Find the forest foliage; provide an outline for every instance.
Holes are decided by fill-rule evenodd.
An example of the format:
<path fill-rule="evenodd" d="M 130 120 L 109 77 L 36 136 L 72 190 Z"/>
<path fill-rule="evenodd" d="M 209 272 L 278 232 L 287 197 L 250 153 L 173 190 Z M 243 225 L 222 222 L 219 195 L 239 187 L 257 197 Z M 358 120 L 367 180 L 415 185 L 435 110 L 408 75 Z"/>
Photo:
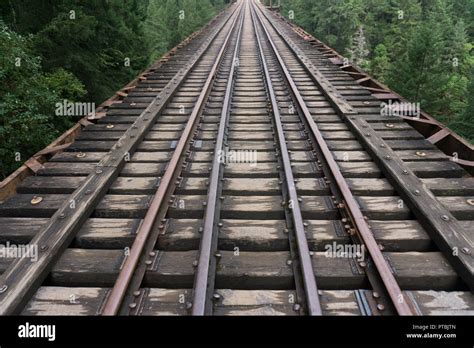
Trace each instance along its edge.
<path fill-rule="evenodd" d="M 74 124 L 77 118 L 55 115 L 55 104 L 62 101 L 94 103 L 98 105 L 111 96 L 157 59 L 207 22 L 223 8 L 228 0 L 2 0 L 0 4 L 0 180 L 8 175 L 32 155 L 43 148 Z"/>
<path fill-rule="evenodd" d="M 412 102 L 419 102 L 424 110 L 472 142 L 474 141 L 474 0 L 281 0 L 282 14 L 346 57 L 352 62 L 368 72 Z"/>

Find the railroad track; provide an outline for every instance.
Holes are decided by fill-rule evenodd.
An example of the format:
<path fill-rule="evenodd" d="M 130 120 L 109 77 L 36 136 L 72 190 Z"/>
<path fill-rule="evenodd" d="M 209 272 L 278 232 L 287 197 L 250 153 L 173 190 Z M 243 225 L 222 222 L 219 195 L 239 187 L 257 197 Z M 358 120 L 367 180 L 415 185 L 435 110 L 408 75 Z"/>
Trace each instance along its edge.
<path fill-rule="evenodd" d="M 65 151 L 57 154 L 17 187 L 17 193 L 0 204 L 0 243 L 37 245 L 38 260 L 0 258 L 0 314 L 39 315 L 405 315 L 474 314 L 473 278 L 474 179 L 401 118 L 380 115 L 380 100 L 303 39 L 287 23 L 253 1 L 241 1 L 226 10 L 174 56 L 139 83 L 118 103 L 111 105 L 105 117 L 87 127 Z"/>

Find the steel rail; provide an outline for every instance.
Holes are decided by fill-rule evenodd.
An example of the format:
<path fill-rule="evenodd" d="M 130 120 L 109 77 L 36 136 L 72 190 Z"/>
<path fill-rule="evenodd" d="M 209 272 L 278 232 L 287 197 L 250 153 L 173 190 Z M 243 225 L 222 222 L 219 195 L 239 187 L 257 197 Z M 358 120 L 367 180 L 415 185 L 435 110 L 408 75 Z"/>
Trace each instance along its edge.
<path fill-rule="evenodd" d="M 257 11 L 256 14 L 260 21 L 275 55 L 287 80 L 310 127 L 311 131 L 317 142 L 324 156 L 324 158 L 341 193 L 344 198 L 344 202 L 358 233 L 359 233 L 375 265 L 396 310 L 399 315 L 413 315 L 414 313 L 408 304 L 404 294 L 401 290 L 370 229 L 358 204 L 341 172 L 339 167 L 318 127 L 313 119 L 309 110 L 276 46 L 260 15 Z M 281 34 L 274 24 L 272 24 L 277 33 Z M 258 6 L 253 6 L 259 10 Z M 284 41 L 288 46 L 288 41 Z"/>
<path fill-rule="evenodd" d="M 49 220 L 48 224 L 33 238 L 30 244 L 38 246 L 39 253 L 37 262 L 32 263 L 26 258 L 16 259 L 0 277 L 0 315 L 6 315 L 19 314 L 25 304 L 43 282 L 56 261 L 70 244 L 78 230 L 91 214 L 100 200 L 105 194 L 124 166 L 127 158 L 134 152 L 163 110 L 172 96 L 196 63 L 204 53 L 218 34 L 225 26 L 235 13 L 235 8 L 224 18 L 219 26 L 210 32 L 210 36 L 206 39 L 201 47 L 184 67 L 180 69 L 156 97 L 150 102 L 148 106 L 96 166 L 95 170 L 90 174 L 81 186 L 74 191 Z"/>
<path fill-rule="evenodd" d="M 194 127 L 213 81 L 225 51 L 229 43 L 236 21 L 239 16 L 235 14 L 242 10 L 242 4 L 233 14 L 235 16 L 210 73 L 195 105 L 184 130 L 166 170 L 155 195 L 140 227 L 129 254 L 124 263 L 120 273 L 112 290 L 106 302 L 101 314 L 107 316 L 117 315 L 127 291 L 144 249 L 148 242 L 149 236 L 156 221 L 159 212 L 162 206 L 179 165 L 180 160 L 189 141 Z"/>
<path fill-rule="evenodd" d="M 314 272 L 307 239 L 305 232 L 305 228 L 294 178 L 292 171 L 290 158 L 283 128 L 281 120 L 281 116 L 269 70 L 266 62 L 261 40 L 259 34 L 254 12 L 252 10 L 252 17 L 254 25 L 255 35 L 259 50 L 260 57 L 271 102 L 277 133 L 283 167 L 286 179 L 286 184 L 290 200 L 289 207 L 292 213 L 295 235 L 301 267 L 302 278 L 305 290 L 307 307 L 309 315 L 322 315 L 322 310 L 319 298 L 319 294 Z"/>
<path fill-rule="evenodd" d="M 245 1 L 245 7 L 241 14 L 240 22 L 237 33 L 236 44 L 233 55 L 223 103 L 213 160 L 213 165 L 210 177 L 207 202 L 205 211 L 203 232 L 201 238 L 200 250 L 197 269 L 193 288 L 194 290 L 192 306 L 192 315 L 196 316 L 209 315 L 212 313 L 212 304 L 211 300 L 214 290 L 214 283 L 216 264 L 216 259 L 211 260 L 211 254 L 216 251 L 218 238 L 215 232 L 217 225 L 218 213 L 220 204 L 218 198 L 222 190 L 219 183 L 222 182 L 223 172 L 222 153 L 228 124 L 232 94 L 235 80 L 236 66 L 241 44 L 242 29 L 245 13 L 248 5 Z"/>

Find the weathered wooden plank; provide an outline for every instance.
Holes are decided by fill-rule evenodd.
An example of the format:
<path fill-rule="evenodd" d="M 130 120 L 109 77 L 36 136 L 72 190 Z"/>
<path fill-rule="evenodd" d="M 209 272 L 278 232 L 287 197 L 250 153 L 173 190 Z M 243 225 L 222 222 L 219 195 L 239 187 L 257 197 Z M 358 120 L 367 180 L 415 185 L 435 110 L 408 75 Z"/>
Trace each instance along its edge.
<path fill-rule="evenodd" d="M 66 202 L 72 205 L 74 201 L 68 201 L 69 195 L 41 195 L 42 201 L 36 205 L 30 203 L 37 196 L 29 194 L 18 194 L 2 204 L 0 202 L 0 216 L 9 217 L 50 217 Z M 96 217 L 107 217 L 130 218 L 143 217 L 148 207 L 150 196 L 142 195 L 107 195 L 99 202 L 94 213 Z"/>
<path fill-rule="evenodd" d="M 463 177 L 466 173 L 466 171 L 456 163 L 448 161 L 442 161 L 432 162 L 426 161 L 428 162 L 406 162 L 406 166 L 416 174 L 420 178 L 459 178 Z"/>
<path fill-rule="evenodd" d="M 37 174 L 41 176 L 81 176 L 85 177 L 92 173 L 96 167 L 96 164 L 90 163 L 72 163 L 52 162 L 48 162 L 44 164 L 44 169 L 40 169 Z"/>
<path fill-rule="evenodd" d="M 375 197 L 359 196 L 355 198 L 358 202 L 364 215 L 370 219 L 381 220 L 408 220 L 411 218 L 411 214 L 410 210 L 403 201 L 400 197 Z"/>
<path fill-rule="evenodd" d="M 87 248 L 110 249 L 117 249 L 124 248 L 132 243 L 141 220 L 123 219 L 99 219 L 93 218 L 87 220 L 82 226 L 71 245 L 72 247 Z M 2 229 L 0 232 L 0 243 L 23 244 L 28 244 L 33 238 L 47 223 L 49 219 L 37 218 L 0 218 L 0 222 Z"/>
<path fill-rule="evenodd" d="M 43 287 L 38 290 L 21 315 L 44 316 L 65 316 L 69 315 L 82 316 L 94 316 L 100 313 L 100 309 L 110 289 L 105 288 Z M 293 299 L 297 299 L 295 291 L 283 290 L 240 290 L 220 289 L 215 291 L 220 295 L 220 299 L 215 303 L 214 315 L 223 316 L 237 316 L 241 315 L 256 316 L 279 315 L 295 315 Z M 407 291 L 406 295 L 415 302 L 421 314 L 426 315 L 474 315 L 474 296 L 467 292 L 415 291 Z M 142 307 L 139 311 L 139 315 L 152 316 L 187 315 L 186 304 L 180 299 L 184 298 L 189 299 L 191 295 L 190 289 L 168 289 L 152 288 L 146 290 Z M 362 314 L 354 291 L 323 291 L 319 294 L 324 315 L 335 316 L 358 315 Z"/>
<path fill-rule="evenodd" d="M 474 220 L 474 196 L 468 196 L 466 197 L 439 197 L 437 198 L 457 219 L 462 220 Z"/>
<path fill-rule="evenodd" d="M 386 179 L 360 178 L 349 178 L 346 180 L 349 186 L 349 187 L 354 195 L 363 196 L 390 196 L 395 195 L 395 190 Z"/>
<path fill-rule="evenodd" d="M 385 253 L 384 255 L 391 266 L 395 276 L 400 286 L 404 290 L 442 290 L 447 289 L 449 290 L 456 289 L 461 285 L 461 281 L 457 274 L 442 253 L 438 252 L 427 252 L 423 253 L 413 252 L 406 252 L 404 253 Z"/>
<path fill-rule="evenodd" d="M 263 289 L 290 290 L 294 286 L 293 281 L 292 266 L 286 261 L 290 260 L 290 252 L 248 252 L 220 251 L 222 257 L 219 262 L 217 270 L 216 287 L 221 288 L 262 290 Z M 102 250 L 68 249 L 54 267 L 46 285 L 63 286 L 75 286 L 108 287 L 112 285 L 122 264 L 125 253 L 123 250 Z M 395 272 L 395 276 L 403 289 L 432 290 L 451 290 L 459 287 L 459 278 L 443 256 L 439 253 L 384 253 Z M 151 269 L 147 271 L 144 285 L 152 287 L 187 288 L 192 286 L 194 275 L 193 263 L 197 256 L 197 251 L 187 252 L 160 252 Z M 321 289 L 341 290 L 358 289 L 367 287 L 365 275 L 356 271 L 350 259 L 329 257 L 323 252 L 317 252 L 312 259 L 316 278 Z M 0 270 L 4 272 L 6 260 L 0 260 Z"/>
<path fill-rule="evenodd" d="M 385 251 L 401 252 L 416 251 L 422 252 L 435 249 L 433 242 L 420 223 L 414 220 L 389 221 L 373 220 L 369 220 L 369 224 L 379 245 L 381 245 Z"/>
<path fill-rule="evenodd" d="M 32 176 L 27 178 L 17 187 L 17 192 L 21 194 L 62 194 L 71 193 L 75 191 L 86 179 L 81 177 L 52 177 Z"/>
<path fill-rule="evenodd" d="M 267 289 L 290 290 L 293 286 L 292 266 L 287 262 L 290 258 L 289 252 L 273 252 L 269 253 L 249 252 L 240 252 L 237 257 L 233 252 L 221 251 L 222 257 L 217 267 L 216 288 L 245 289 Z M 148 286 L 157 287 L 175 287 L 178 283 L 183 287 L 189 286 L 192 282 L 193 267 L 192 263 L 196 257 L 196 252 L 164 252 L 161 256 L 159 265 L 155 271 L 147 273 L 146 280 Z M 360 286 L 364 286 L 364 275 L 353 275 L 349 260 L 339 258 L 329 259 L 323 254 L 317 254 L 313 259 L 313 265 L 318 267 L 315 271 L 319 287 L 324 288 Z"/>
<path fill-rule="evenodd" d="M 344 177 L 349 178 L 380 178 L 382 174 L 380 170 L 375 163 L 371 162 L 338 162 L 339 167 Z"/>
<path fill-rule="evenodd" d="M 241 218 L 258 219 L 273 218 L 277 219 L 282 218 L 284 214 L 281 202 L 281 198 L 273 196 L 228 196 L 223 200 L 221 210 L 221 218 Z M 170 210 L 168 215 L 172 218 L 202 218 L 204 208 L 203 204 L 206 200 L 206 196 L 177 196 L 174 206 Z"/>
<path fill-rule="evenodd" d="M 21 315 L 34 316 L 95 316 L 99 314 L 101 306 L 107 297 L 109 289 L 105 288 L 95 288 L 51 287 L 41 287 L 35 294 L 29 303 L 25 307 Z"/>
<path fill-rule="evenodd" d="M 425 291 L 409 291 L 408 294 L 410 298 L 414 299 L 418 307 L 423 315 L 449 316 L 456 315 L 474 315 L 474 294 L 467 292 L 447 292 Z"/>
<path fill-rule="evenodd" d="M 440 196 L 470 196 L 474 195 L 474 177 L 467 177 L 465 178 L 454 178 L 446 179 L 442 178 L 428 179 L 423 179 L 422 181 L 435 195 Z"/>
<path fill-rule="evenodd" d="M 275 178 L 267 178 L 263 179 L 257 178 L 226 178 L 223 184 L 223 194 L 228 195 L 277 195 L 281 194 L 281 186 L 279 183 L 279 179 Z"/>
<path fill-rule="evenodd" d="M 54 266 L 45 284 L 50 284 L 62 286 L 78 286 L 109 287 L 113 285 L 119 273 L 120 269 L 125 257 L 125 251 L 121 250 L 99 250 L 77 249 L 67 249 Z"/>
<path fill-rule="evenodd" d="M 104 152 L 63 152 L 55 155 L 51 158 L 49 162 L 81 162 L 99 163 L 103 158 L 107 154 Z"/>

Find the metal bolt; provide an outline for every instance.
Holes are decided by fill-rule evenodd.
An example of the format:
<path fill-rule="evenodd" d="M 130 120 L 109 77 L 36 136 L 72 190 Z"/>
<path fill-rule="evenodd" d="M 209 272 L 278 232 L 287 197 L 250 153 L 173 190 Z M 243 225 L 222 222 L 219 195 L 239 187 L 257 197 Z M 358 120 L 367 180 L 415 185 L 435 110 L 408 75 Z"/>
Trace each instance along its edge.
<path fill-rule="evenodd" d="M 0 294 L 1 294 L 5 293 L 8 289 L 8 286 L 7 285 L 3 285 L 0 289 Z"/>
<path fill-rule="evenodd" d="M 129 306 L 130 309 L 135 309 L 137 306 L 137 304 L 135 303 L 130 303 Z"/>
<path fill-rule="evenodd" d="M 293 261 L 292 260 L 288 260 L 287 263 L 288 266 L 292 265 Z"/>
<path fill-rule="evenodd" d="M 301 309 L 301 305 L 299 304 L 295 304 L 293 305 L 293 309 L 295 312 L 299 312 Z"/>
<path fill-rule="evenodd" d="M 48 246 L 46 245 L 42 245 L 40 248 L 41 251 L 45 251 L 48 250 Z"/>
<path fill-rule="evenodd" d="M 379 304 L 378 303 L 377 308 L 379 311 L 384 311 L 385 310 L 385 306 L 381 304 Z"/>
<path fill-rule="evenodd" d="M 474 199 L 469 199 L 466 201 L 468 205 L 473 206 L 474 206 Z"/>
<path fill-rule="evenodd" d="M 34 196 L 32 200 L 31 199 L 31 204 L 33 205 L 37 205 L 43 201 L 43 198 L 38 196 Z"/>
<path fill-rule="evenodd" d="M 442 220 L 447 222 L 451 220 L 450 219 L 447 215 L 442 215 L 441 218 Z"/>
<path fill-rule="evenodd" d="M 416 196 L 419 196 L 421 192 L 419 190 L 415 190 L 414 193 Z"/>
<path fill-rule="evenodd" d="M 193 264 L 191 264 L 195 267 L 197 267 L 199 263 L 198 264 L 198 260 L 193 261 Z"/>
<path fill-rule="evenodd" d="M 365 268 L 367 266 L 366 262 L 363 262 L 363 261 L 359 263 L 360 267 Z"/>
<path fill-rule="evenodd" d="M 470 249 L 466 247 L 462 249 L 462 252 L 467 255 L 471 254 L 470 253 Z"/>
<path fill-rule="evenodd" d="M 213 294 L 213 300 L 215 301 L 219 301 L 221 299 L 221 295 L 217 293 Z"/>
<path fill-rule="evenodd" d="M 219 259 L 222 258 L 222 254 L 218 253 L 217 254 L 216 252 L 215 257 Z"/>
<path fill-rule="evenodd" d="M 193 307 L 193 304 L 191 302 L 187 302 L 186 305 L 186 309 L 189 310 Z"/>
<path fill-rule="evenodd" d="M 376 292 L 373 292 L 372 294 L 373 298 L 377 298 L 376 299 L 380 298 L 380 294 Z"/>
<path fill-rule="evenodd" d="M 140 291 L 135 291 L 133 294 L 134 297 L 139 297 L 140 295 Z"/>
<path fill-rule="evenodd" d="M 153 262 L 150 260 L 148 260 L 144 263 L 149 266 L 152 265 Z"/>
<path fill-rule="evenodd" d="M 59 219 L 64 219 L 66 216 L 66 214 L 64 213 L 62 213 L 59 215 Z"/>

